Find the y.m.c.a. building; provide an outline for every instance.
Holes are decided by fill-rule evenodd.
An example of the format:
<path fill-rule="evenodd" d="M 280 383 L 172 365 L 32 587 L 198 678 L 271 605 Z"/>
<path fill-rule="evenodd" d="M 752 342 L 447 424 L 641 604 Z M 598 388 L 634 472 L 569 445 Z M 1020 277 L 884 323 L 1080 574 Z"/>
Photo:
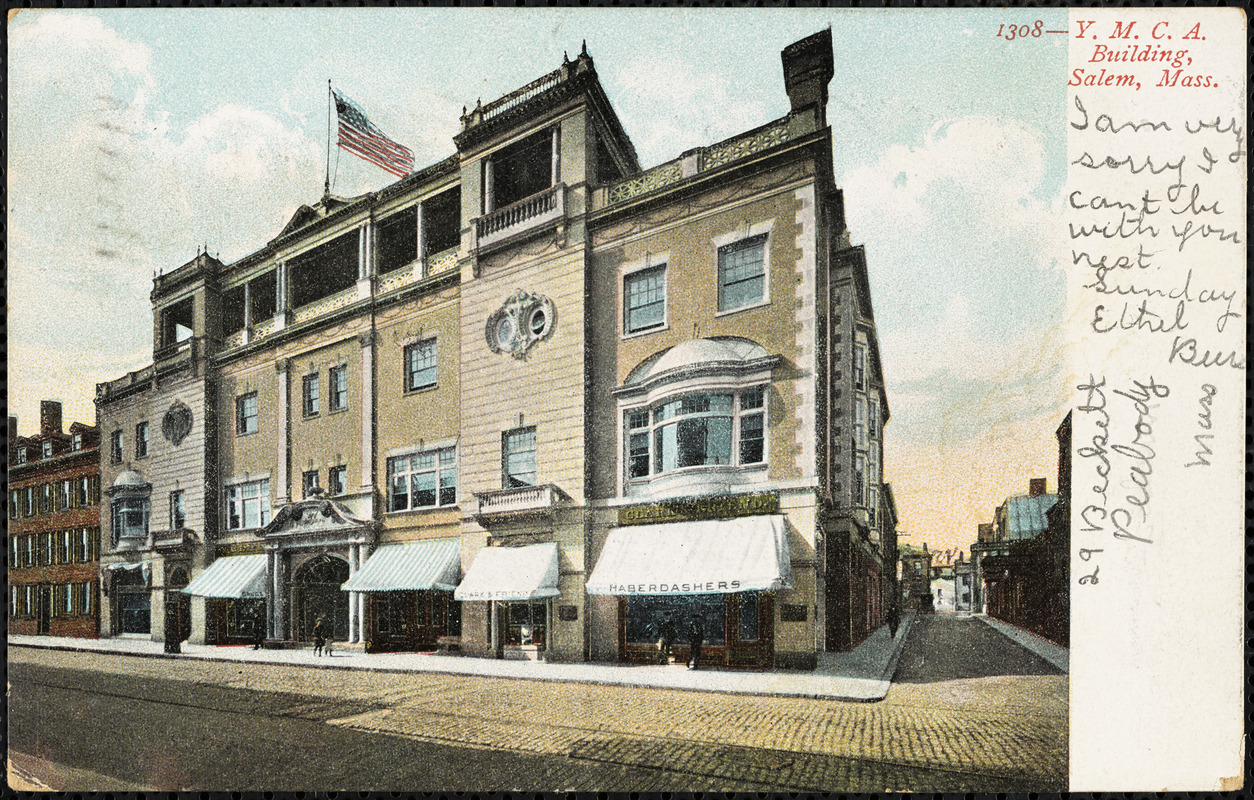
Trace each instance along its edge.
<path fill-rule="evenodd" d="M 103 571 L 111 577 L 104 631 L 225 643 L 265 639 L 272 647 L 307 640 L 319 618 L 339 641 L 371 651 L 448 649 L 471 655 L 609 661 L 656 658 L 660 621 L 669 616 L 679 635 L 700 618 L 707 660 L 732 666 L 813 665 L 821 651 L 851 649 L 879 625 L 895 592 L 895 510 L 882 478 L 882 431 L 888 415 L 863 250 L 850 244 L 833 175 L 826 102 L 833 66 L 830 31 L 787 46 L 782 55 L 788 115 L 644 171 L 586 51 L 520 89 L 465 113 L 452 155 L 365 197 L 326 196 L 300 209 L 266 246 L 229 265 L 205 254 L 154 281 L 154 364 L 97 388 L 103 455 Z"/>

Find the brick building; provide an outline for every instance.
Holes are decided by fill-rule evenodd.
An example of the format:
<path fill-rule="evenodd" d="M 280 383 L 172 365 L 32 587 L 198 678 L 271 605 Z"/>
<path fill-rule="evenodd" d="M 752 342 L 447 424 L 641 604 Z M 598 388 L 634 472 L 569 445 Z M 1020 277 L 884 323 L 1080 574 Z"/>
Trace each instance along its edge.
<path fill-rule="evenodd" d="M 812 667 L 823 650 L 848 650 L 879 626 L 896 593 L 896 509 L 883 473 L 883 428 L 889 417 L 864 250 L 851 244 L 832 170 L 825 101 L 834 69 L 829 31 L 792 44 L 781 53 L 788 115 L 644 171 L 586 51 L 524 87 L 464 113 L 453 155 L 362 198 L 325 197 L 300 209 L 266 246 L 228 265 L 204 254 L 154 281 L 154 364 L 98 387 L 99 420 L 107 443 L 101 523 L 112 532 L 102 559 L 125 584 L 104 610 L 107 630 L 224 643 L 265 635 L 273 646 L 307 640 L 315 620 L 325 616 L 336 639 L 368 650 L 456 648 L 481 656 L 617 661 L 656 657 L 656 620 L 666 612 L 704 622 L 710 659 L 727 665 Z"/>
<path fill-rule="evenodd" d="M 9 629 L 11 633 L 95 638 L 99 632 L 99 437 L 97 428 L 75 421 L 66 433 L 62 424 L 62 406 L 58 401 L 41 401 L 39 433 L 32 436 L 17 436 L 17 418 L 9 416 L 8 485 Z"/>

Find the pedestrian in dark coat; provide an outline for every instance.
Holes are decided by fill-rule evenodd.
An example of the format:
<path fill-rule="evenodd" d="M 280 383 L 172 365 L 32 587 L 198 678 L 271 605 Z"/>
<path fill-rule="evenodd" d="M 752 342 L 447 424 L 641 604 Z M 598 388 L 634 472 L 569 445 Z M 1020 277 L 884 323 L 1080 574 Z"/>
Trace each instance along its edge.
<path fill-rule="evenodd" d="M 671 656 L 671 651 L 678 634 L 676 628 L 671 612 L 667 611 L 659 624 L 659 656 L 661 664 L 669 664 Z"/>
<path fill-rule="evenodd" d="M 695 670 L 699 669 L 702 646 L 704 642 L 704 630 L 702 621 L 700 615 L 694 615 L 688 627 L 689 653 L 689 668 Z"/>
<path fill-rule="evenodd" d="M 319 617 L 313 628 L 314 650 L 316 656 L 322 655 L 327 643 L 327 634 L 326 630 L 325 617 Z"/>

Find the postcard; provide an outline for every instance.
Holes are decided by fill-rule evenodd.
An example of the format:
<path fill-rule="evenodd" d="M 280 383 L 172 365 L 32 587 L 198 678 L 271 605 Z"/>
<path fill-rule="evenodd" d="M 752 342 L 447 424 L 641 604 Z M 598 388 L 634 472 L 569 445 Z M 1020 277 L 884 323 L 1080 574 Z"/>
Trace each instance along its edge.
<path fill-rule="evenodd" d="M 44 791 L 542 791 L 967 792 L 1231 790 L 1243 787 L 1247 20 L 1239 9 L 557 9 L 11 10 L 8 20 L 7 774 L 11 788 Z"/>

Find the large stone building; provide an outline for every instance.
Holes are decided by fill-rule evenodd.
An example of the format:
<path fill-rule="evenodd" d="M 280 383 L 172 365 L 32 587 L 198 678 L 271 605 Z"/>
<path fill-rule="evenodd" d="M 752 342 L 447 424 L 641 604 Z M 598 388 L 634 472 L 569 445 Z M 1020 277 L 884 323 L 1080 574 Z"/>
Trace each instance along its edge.
<path fill-rule="evenodd" d="M 99 420 L 106 438 L 104 526 L 113 532 L 102 559 L 115 579 L 105 629 L 211 642 L 307 640 L 315 620 L 324 616 L 337 639 L 372 650 L 456 647 L 469 654 L 578 660 L 655 659 L 659 618 L 702 619 L 709 658 L 728 665 L 812 667 L 821 651 L 851 649 L 879 625 L 896 593 L 896 510 L 883 476 L 882 432 L 889 417 L 863 248 L 851 246 L 832 170 L 826 99 L 833 68 L 830 31 L 789 45 L 782 54 L 788 115 L 644 171 L 586 52 L 526 86 L 464 114 L 455 154 L 374 193 L 304 205 L 266 246 L 230 265 L 204 254 L 154 281 L 154 365 L 98 387 Z M 127 614 L 144 591 L 150 618 Z"/>
<path fill-rule="evenodd" d="M 17 417 L 8 417 L 8 566 L 9 608 L 8 629 L 11 633 L 95 638 L 99 631 L 99 600 L 98 563 L 100 546 L 98 428 L 78 422 L 71 424 L 67 433 L 63 428 L 61 403 L 44 399 L 40 405 L 40 428 L 36 436 L 17 436 Z"/>

